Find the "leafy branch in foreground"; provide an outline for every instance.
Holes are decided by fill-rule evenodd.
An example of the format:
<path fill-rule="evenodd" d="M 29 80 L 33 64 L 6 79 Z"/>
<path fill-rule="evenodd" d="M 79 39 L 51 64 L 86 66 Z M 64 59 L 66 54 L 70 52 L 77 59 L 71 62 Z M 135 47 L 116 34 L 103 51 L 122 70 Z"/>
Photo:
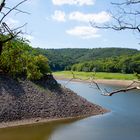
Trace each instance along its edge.
<path fill-rule="evenodd" d="M 48 62 L 48 60 L 45 56 L 41 55 L 35 55 L 34 51 L 24 40 L 16 39 L 14 40 L 9 42 L 5 44 L 2 54 L 0 56 L 0 69 L 3 73 L 7 73 L 13 76 L 14 77 L 23 76 L 27 78 L 32 80 L 39 79 L 45 75 L 50 74 L 51 72 Z"/>

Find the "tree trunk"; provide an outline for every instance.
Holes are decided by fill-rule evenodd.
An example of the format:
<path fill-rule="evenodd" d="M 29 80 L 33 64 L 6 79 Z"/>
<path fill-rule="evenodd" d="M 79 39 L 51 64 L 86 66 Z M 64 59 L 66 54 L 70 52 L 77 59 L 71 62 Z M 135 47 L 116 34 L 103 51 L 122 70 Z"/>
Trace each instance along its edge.
<path fill-rule="evenodd" d="M 1 56 L 3 45 L 3 44 L 0 40 L 0 54 Z"/>

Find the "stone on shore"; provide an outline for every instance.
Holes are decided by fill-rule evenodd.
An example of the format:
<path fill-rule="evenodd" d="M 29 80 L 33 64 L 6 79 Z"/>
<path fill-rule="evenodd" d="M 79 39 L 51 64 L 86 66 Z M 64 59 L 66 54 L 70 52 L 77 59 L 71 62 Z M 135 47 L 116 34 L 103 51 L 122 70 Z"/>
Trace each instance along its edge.
<path fill-rule="evenodd" d="M 47 76 L 38 81 L 31 81 L 24 79 L 20 79 L 16 80 L 7 75 L 1 74 L 0 75 L 0 122 L 6 122 L 20 120 L 36 118 L 42 118 L 55 119 L 71 117 L 75 117 L 82 116 L 80 117 L 95 115 L 101 114 L 106 112 L 108 110 L 106 110 L 99 106 L 91 103 L 89 102 L 85 99 L 79 96 L 75 93 L 69 89 L 63 87 L 59 84 L 57 82 L 53 77 L 52 75 Z"/>

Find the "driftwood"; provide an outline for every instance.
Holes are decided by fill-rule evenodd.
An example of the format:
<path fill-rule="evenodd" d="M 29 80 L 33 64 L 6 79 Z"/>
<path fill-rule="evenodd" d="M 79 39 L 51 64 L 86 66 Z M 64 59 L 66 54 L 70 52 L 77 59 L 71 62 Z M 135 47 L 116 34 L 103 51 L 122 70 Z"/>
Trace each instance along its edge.
<path fill-rule="evenodd" d="M 102 94 L 102 95 L 107 96 L 112 96 L 114 94 L 122 92 L 126 92 L 131 90 L 140 89 L 140 87 L 128 87 L 130 88 L 126 88 L 113 91 L 109 93 Z"/>
<path fill-rule="evenodd" d="M 130 85 L 125 88 L 116 90 L 109 93 L 107 93 L 102 95 L 108 96 L 112 96 L 112 95 L 117 93 L 126 92 L 132 90 L 140 90 L 140 81 L 133 81 Z"/>
<path fill-rule="evenodd" d="M 94 74 L 90 77 L 89 78 L 84 80 L 80 78 L 76 77 L 77 76 L 73 73 L 75 72 L 71 72 L 72 74 L 72 78 L 68 81 L 66 83 L 64 86 L 65 86 L 71 82 L 73 80 L 77 80 L 88 81 L 90 86 L 93 88 L 95 85 L 99 91 L 100 91 L 101 95 L 106 96 L 111 96 L 118 93 L 127 92 L 133 90 L 140 90 L 140 81 L 134 81 L 129 85 L 126 87 L 109 92 L 107 89 L 102 89 L 100 85 L 99 86 L 99 82 L 98 84 L 95 79 L 95 73 L 96 75 L 95 71 Z"/>
<path fill-rule="evenodd" d="M 101 95 L 107 96 L 111 96 L 117 93 L 128 92 L 126 91 L 135 90 L 140 90 L 140 81 L 134 81 L 129 85 L 126 87 L 109 92 L 107 89 L 102 89 L 98 83 L 94 80 L 93 79 L 92 84 L 96 86 L 97 88 L 101 93 Z"/>

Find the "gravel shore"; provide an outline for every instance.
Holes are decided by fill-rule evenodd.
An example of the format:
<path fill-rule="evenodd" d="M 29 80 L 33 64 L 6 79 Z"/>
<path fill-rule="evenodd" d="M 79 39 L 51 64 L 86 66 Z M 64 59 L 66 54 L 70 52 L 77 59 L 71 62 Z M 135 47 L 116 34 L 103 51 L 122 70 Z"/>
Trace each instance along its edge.
<path fill-rule="evenodd" d="M 0 127 L 8 127 L 8 122 L 10 127 L 11 126 L 15 126 L 16 125 L 25 124 L 36 122 L 41 122 L 41 120 L 55 120 L 68 118 L 85 117 L 93 115 L 97 115 L 102 114 L 108 112 L 107 110 L 97 105 L 93 104 L 89 102 L 85 99 L 79 96 L 75 93 L 69 89 L 61 87 L 51 75 L 48 76 L 38 81 L 30 81 L 23 79 L 14 80 L 14 79 L 6 75 L 2 74 L 0 74 Z M 27 120 L 31 120 L 32 121 L 27 121 Z M 19 122 L 20 123 L 15 123 L 15 122 Z M 24 124 L 24 120 L 26 120 L 25 122 Z M 13 125 L 11 124 L 13 121 Z"/>

